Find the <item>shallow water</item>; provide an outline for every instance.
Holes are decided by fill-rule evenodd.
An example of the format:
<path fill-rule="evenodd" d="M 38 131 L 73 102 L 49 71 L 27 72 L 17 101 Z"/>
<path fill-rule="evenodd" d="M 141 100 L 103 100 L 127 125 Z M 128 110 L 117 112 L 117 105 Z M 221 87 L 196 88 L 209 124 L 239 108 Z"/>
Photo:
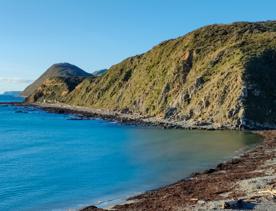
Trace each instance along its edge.
<path fill-rule="evenodd" d="M 252 146 L 260 141 L 259 137 L 249 133 L 234 131 L 193 131 L 172 129 L 168 130 L 121 125 L 115 122 L 101 121 L 103 120 L 75 121 L 69 120 L 69 115 L 52 114 L 36 109 L 7 106 L 0 106 L 0 210 L 62 210 L 70 208 L 77 208 L 92 204 L 97 204 L 102 207 L 118 202 L 128 196 L 174 182 L 187 176 L 196 171 L 212 167 L 219 162 L 228 159 L 242 149 Z M 1 96 L 0 101 L 4 101 L 8 99 Z"/>

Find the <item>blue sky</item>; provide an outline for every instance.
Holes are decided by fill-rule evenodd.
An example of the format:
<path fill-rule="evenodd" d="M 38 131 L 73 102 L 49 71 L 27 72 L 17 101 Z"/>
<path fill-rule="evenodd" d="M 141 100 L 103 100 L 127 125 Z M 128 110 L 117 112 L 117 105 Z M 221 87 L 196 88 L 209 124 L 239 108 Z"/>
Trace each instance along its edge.
<path fill-rule="evenodd" d="M 182 35 L 204 25 L 216 23 L 230 23 L 236 21 L 247 21 L 276 20 L 276 0 L 233 0 L 229 1 L 215 0 L 101 0 L 0 0 L 0 92 L 7 90 L 22 90 L 30 81 L 35 79 L 53 63 L 62 62 L 70 62 L 89 72 L 100 69 L 109 67 L 127 57 L 141 53 L 162 41 Z"/>

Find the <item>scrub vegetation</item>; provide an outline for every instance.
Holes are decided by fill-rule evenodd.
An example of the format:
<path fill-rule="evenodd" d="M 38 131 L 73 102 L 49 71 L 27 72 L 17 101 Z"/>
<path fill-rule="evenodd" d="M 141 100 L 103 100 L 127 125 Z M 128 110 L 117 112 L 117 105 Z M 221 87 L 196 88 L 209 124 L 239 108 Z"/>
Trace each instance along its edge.
<path fill-rule="evenodd" d="M 181 121 L 196 125 L 220 125 L 235 128 L 275 127 L 276 121 L 276 21 L 255 22 L 240 22 L 227 25 L 212 25 L 201 28 L 181 37 L 165 41 L 154 47 L 146 53 L 128 58 L 108 69 L 106 73 L 98 77 L 88 77 L 75 83 L 73 88 L 68 88 L 68 81 L 61 81 L 61 77 L 52 79 L 56 81 L 56 85 L 53 85 L 53 81 L 45 83 L 30 94 L 29 102 L 60 102 L 76 106 L 83 106 L 140 115 L 173 121 Z M 32 97 L 39 92 L 39 97 Z"/>

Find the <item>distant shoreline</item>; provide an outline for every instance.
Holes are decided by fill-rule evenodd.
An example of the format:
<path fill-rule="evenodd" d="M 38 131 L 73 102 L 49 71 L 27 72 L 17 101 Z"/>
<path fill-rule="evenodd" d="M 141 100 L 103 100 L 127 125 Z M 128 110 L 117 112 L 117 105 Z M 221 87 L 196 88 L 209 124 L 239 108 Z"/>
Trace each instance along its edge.
<path fill-rule="evenodd" d="M 140 114 L 136 113 L 132 113 L 121 111 L 115 111 L 104 109 L 98 109 L 87 107 L 70 105 L 62 103 L 57 102 L 53 103 L 39 103 L 17 102 L 0 102 L 0 105 L 6 104 L 18 106 L 29 106 L 39 108 L 48 112 L 52 113 L 71 114 L 76 115 L 75 120 L 83 120 L 99 118 L 106 120 L 112 121 L 116 121 L 125 124 L 137 125 L 146 126 L 150 126 L 162 128 L 174 128 L 189 129 L 212 130 L 247 130 L 251 131 L 266 130 L 274 130 L 276 127 L 276 125 L 270 125 L 270 126 L 258 124 L 253 127 L 249 127 L 245 125 L 241 126 L 233 125 L 229 124 L 209 123 L 197 121 L 182 121 L 169 119 L 165 119 L 160 117 L 150 116 L 144 116 Z"/>
<path fill-rule="evenodd" d="M 106 120 L 117 121 L 124 124 L 128 124 L 146 126 L 150 126 L 164 128 L 174 128 L 191 129 L 214 130 L 248 130 L 243 128 L 238 128 L 232 125 L 208 124 L 201 123 L 195 122 L 189 122 L 170 120 L 166 120 L 161 118 L 153 117 L 149 117 L 143 116 L 139 114 L 129 113 L 125 113 L 117 111 L 110 111 L 103 109 L 95 109 L 87 107 L 77 106 L 72 106 L 67 104 L 57 103 L 50 104 L 48 103 L 15 103 L 11 102 L 9 103 L 0 103 L 1 104 L 7 104 L 19 106 L 29 106 L 36 107 L 51 113 L 72 114 L 76 115 L 76 120 L 84 120 L 89 119 L 100 118 Z"/>

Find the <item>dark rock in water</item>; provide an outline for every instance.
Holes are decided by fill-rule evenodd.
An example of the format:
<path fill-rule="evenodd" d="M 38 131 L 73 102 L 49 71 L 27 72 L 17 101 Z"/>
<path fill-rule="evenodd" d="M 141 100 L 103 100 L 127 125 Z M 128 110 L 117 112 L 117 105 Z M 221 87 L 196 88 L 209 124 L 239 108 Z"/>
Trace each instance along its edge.
<path fill-rule="evenodd" d="M 26 111 L 20 110 L 16 110 L 18 111 L 15 111 L 15 113 L 29 113 Z"/>
<path fill-rule="evenodd" d="M 255 205 L 254 203 L 248 202 L 243 201 L 245 200 L 239 199 L 241 200 L 237 200 L 225 202 L 224 207 L 224 209 L 238 209 L 249 210 L 254 209 Z"/>
<path fill-rule="evenodd" d="M 80 210 L 83 211 L 102 211 L 105 209 L 98 208 L 95 206 L 89 206 Z"/>
<path fill-rule="evenodd" d="M 90 120 L 91 118 L 87 116 L 81 115 L 74 115 L 76 116 L 72 116 L 67 119 L 68 120 L 78 120 L 76 121 L 81 120 Z"/>
<path fill-rule="evenodd" d="M 69 118 L 66 120 L 83 120 L 81 118 L 75 117 L 71 117 L 73 118 Z"/>
<path fill-rule="evenodd" d="M 71 118 L 66 119 L 68 120 L 72 120 L 76 121 L 85 120 L 89 120 L 89 118 L 77 117 L 73 117 Z"/>

